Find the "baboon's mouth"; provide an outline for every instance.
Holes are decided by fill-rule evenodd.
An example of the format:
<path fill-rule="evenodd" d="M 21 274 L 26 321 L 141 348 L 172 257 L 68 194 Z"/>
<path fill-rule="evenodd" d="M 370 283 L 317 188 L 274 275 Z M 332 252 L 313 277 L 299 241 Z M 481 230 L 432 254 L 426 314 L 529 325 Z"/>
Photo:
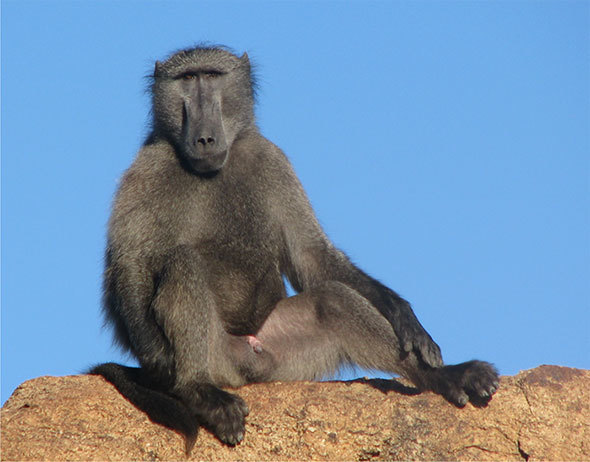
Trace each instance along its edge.
<path fill-rule="evenodd" d="M 203 157 L 193 157 L 191 156 L 186 159 L 192 170 L 198 173 L 208 173 L 213 172 L 219 170 L 224 166 L 228 156 L 228 151 L 226 150 L 221 152 L 213 154 L 208 155 Z"/>

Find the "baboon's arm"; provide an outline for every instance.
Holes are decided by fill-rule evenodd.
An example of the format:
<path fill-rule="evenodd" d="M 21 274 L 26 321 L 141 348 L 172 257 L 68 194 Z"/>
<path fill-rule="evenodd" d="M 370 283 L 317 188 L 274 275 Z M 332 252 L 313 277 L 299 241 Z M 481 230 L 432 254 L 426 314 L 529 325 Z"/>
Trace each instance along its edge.
<path fill-rule="evenodd" d="M 288 204 L 288 213 L 284 213 L 283 233 L 285 237 L 287 251 L 285 272 L 292 286 L 298 291 L 305 291 L 327 281 L 337 281 L 345 284 L 355 290 L 372 303 L 391 324 L 400 342 L 402 356 L 413 351 L 429 366 L 438 367 L 442 365 L 440 349 L 416 318 L 409 303 L 392 290 L 367 274 L 351 262 L 349 258 L 332 244 L 323 231 L 301 186 L 282 189 L 290 195 L 282 199 L 282 204 Z M 291 180 L 298 182 L 295 177 Z"/>

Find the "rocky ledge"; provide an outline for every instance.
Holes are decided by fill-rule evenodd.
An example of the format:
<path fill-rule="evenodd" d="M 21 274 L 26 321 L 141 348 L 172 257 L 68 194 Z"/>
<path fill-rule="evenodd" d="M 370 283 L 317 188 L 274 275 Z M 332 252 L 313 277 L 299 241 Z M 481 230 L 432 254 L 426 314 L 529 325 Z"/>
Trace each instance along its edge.
<path fill-rule="evenodd" d="M 359 380 L 344 382 L 256 384 L 238 390 L 250 407 L 245 440 L 236 447 L 226 447 L 202 428 L 189 459 L 200 460 L 584 460 L 590 460 L 590 371 L 554 366 L 542 366 L 513 376 L 502 377 L 500 389 L 486 408 L 476 408 L 470 405 L 459 410 L 432 393 L 419 393 L 405 382 L 396 380 Z M 22 383 L 1 410 L 1 460 L 185 460 L 183 439 L 179 434 L 153 423 L 125 399 L 108 383 L 98 376 L 71 376 L 67 377 L 42 377 Z"/>

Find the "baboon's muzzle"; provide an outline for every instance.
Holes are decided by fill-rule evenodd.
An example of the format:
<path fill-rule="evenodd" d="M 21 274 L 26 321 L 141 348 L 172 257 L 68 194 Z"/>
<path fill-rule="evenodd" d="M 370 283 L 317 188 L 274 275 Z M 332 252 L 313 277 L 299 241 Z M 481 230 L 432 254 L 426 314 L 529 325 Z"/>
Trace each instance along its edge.
<path fill-rule="evenodd" d="M 183 108 L 183 122 L 182 129 L 183 153 L 192 168 L 199 172 L 208 172 L 219 170 L 225 163 L 228 153 L 228 147 L 222 121 L 221 104 L 217 101 L 213 100 L 197 102 L 189 99 L 184 101 Z"/>

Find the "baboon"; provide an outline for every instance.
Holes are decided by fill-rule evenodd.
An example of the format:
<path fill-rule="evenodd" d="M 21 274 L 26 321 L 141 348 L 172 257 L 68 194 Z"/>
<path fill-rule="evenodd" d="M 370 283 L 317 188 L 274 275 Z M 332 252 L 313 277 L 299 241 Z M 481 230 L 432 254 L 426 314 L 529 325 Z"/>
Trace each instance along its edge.
<path fill-rule="evenodd" d="M 498 373 L 490 363 L 475 360 L 452 366 L 443 365 L 440 349 L 418 321 L 407 301 L 353 264 L 325 235 L 289 162 L 281 150 L 260 134 L 254 116 L 254 82 L 247 53 L 239 57 L 224 47 L 197 47 L 176 52 L 163 62 L 156 62 L 152 83 L 153 122 L 150 133 L 134 161 L 121 180 L 109 222 L 104 275 L 104 313 L 112 325 L 119 345 L 139 359 L 140 369 L 106 363 L 91 370 L 112 382 L 129 400 L 148 413 L 152 420 L 184 432 L 189 450 L 199 426 L 205 426 L 223 442 L 233 446 L 243 440 L 248 407 L 239 396 L 220 389 L 254 382 L 312 380 L 332 374 L 344 363 L 406 376 L 421 390 L 432 390 L 456 405 L 487 403 L 498 386 Z M 288 298 L 283 277 L 290 282 L 297 294 Z"/>

